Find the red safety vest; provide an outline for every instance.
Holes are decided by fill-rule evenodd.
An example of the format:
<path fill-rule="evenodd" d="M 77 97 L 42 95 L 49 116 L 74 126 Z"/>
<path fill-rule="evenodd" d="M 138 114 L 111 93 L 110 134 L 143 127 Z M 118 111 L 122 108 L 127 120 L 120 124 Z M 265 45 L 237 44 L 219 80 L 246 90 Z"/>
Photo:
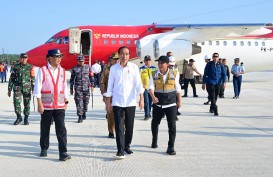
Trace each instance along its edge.
<path fill-rule="evenodd" d="M 66 80 L 65 75 L 65 71 L 62 67 L 58 67 L 58 74 L 57 79 L 55 84 L 54 79 L 48 67 L 49 66 L 43 66 L 41 69 L 43 73 L 43 79 L 42 84 L 41 97 L 42 103 L 45 109 L 47 110 L 60 109 L 64 109 L 65 107 L 65 98 L 64 87 Z"/>

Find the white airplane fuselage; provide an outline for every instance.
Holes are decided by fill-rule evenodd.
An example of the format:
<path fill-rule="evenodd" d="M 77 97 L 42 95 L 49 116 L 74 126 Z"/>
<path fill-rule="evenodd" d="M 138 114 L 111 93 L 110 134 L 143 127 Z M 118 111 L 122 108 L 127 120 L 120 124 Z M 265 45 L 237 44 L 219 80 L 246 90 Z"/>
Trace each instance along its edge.
<path fill-rule="evenodd" d="M 245 68 L 247 72 L 252 71 L 273 70 L 273 39 L 227 39 L 223 40 L 208 41 L 197 44 L 202 47 L 202 52 L 199 54 L 191 56 L 195 61 L 195 65 L 201 74 L 204 70 L 205 65 L 204 56 L 207 55 L 211 58 L 212 54 L 215 52 L 219 53 L 220 58 L 224 58 L 227 59 L 227 65 L 231 68 L 234 62 L 234 58 L 240 58 L 240 62 L 243 62 Z M 181 62 L 178 62 L 178 65 L 181 65 Z"/>

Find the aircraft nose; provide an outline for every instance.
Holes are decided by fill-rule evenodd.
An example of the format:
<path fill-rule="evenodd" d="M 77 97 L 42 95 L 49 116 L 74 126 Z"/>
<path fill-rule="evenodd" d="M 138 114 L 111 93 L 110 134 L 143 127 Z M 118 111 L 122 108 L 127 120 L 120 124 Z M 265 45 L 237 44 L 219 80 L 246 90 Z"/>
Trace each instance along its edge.
<path fill-rule="evenodd" d="M 44 45 L 42 45 L 37 47 L 33 49 L 32 49 L 27 52 L 28 56 L 28 63 L 32 64 L 32 65 L 40 67 L 46 64 L 46 58 L 47 50 Z"/>

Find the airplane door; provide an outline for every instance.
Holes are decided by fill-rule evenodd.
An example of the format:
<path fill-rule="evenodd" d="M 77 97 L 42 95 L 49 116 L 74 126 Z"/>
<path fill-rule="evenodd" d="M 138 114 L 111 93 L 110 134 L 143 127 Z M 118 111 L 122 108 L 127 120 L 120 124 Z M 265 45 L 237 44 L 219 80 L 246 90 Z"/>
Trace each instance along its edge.
<path fill-rule="evenodd" d="M 81 45 L 80 44 L 81 55 L 84 55 L 85 57 L 85 64 L 87 64 L 91 65 L 92 46 L 92 31 L 89 29 L 82 29 L 81 32 L 81 37 L 80 41 Z"/>
<path fill-rule="evenodd" d="M 73 28 L 69 28 L 69 53 L 74 54 L 80 54 L 81 52 L 81 45 L 80 41 L 81 37 L 81 33 L 80 29 L 76 27 L 71 27 Z"/>

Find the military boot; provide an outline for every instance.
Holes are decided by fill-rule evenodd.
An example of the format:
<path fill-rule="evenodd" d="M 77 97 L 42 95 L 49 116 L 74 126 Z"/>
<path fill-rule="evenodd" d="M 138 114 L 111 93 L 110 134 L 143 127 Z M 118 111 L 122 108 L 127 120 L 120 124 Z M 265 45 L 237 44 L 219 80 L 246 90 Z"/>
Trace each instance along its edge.
<path fill-rule="evenodd" d="M 83 122 L 82 115 L 77 116 L 79 117 L 78 122 L 78 123 L 82 123 Z"/>
<path fill-rule="evenodd" d="M 14 121 L 14 125 L 18 125 L 22 120 L 22 118 L 20 114 L 17 114 L 17 118 L 15 122 Z"/>
<path fill-rule="evenodd" d="M 28 115 L 25 115 L 24 120 L 24 125 L 29 125 L 28 119 Z"/>
<path fill-rule="evenodd" d="M 85 120 L 86 120 L 86 112 L 84 112 L 82 116 L 82 119 Z"/>

